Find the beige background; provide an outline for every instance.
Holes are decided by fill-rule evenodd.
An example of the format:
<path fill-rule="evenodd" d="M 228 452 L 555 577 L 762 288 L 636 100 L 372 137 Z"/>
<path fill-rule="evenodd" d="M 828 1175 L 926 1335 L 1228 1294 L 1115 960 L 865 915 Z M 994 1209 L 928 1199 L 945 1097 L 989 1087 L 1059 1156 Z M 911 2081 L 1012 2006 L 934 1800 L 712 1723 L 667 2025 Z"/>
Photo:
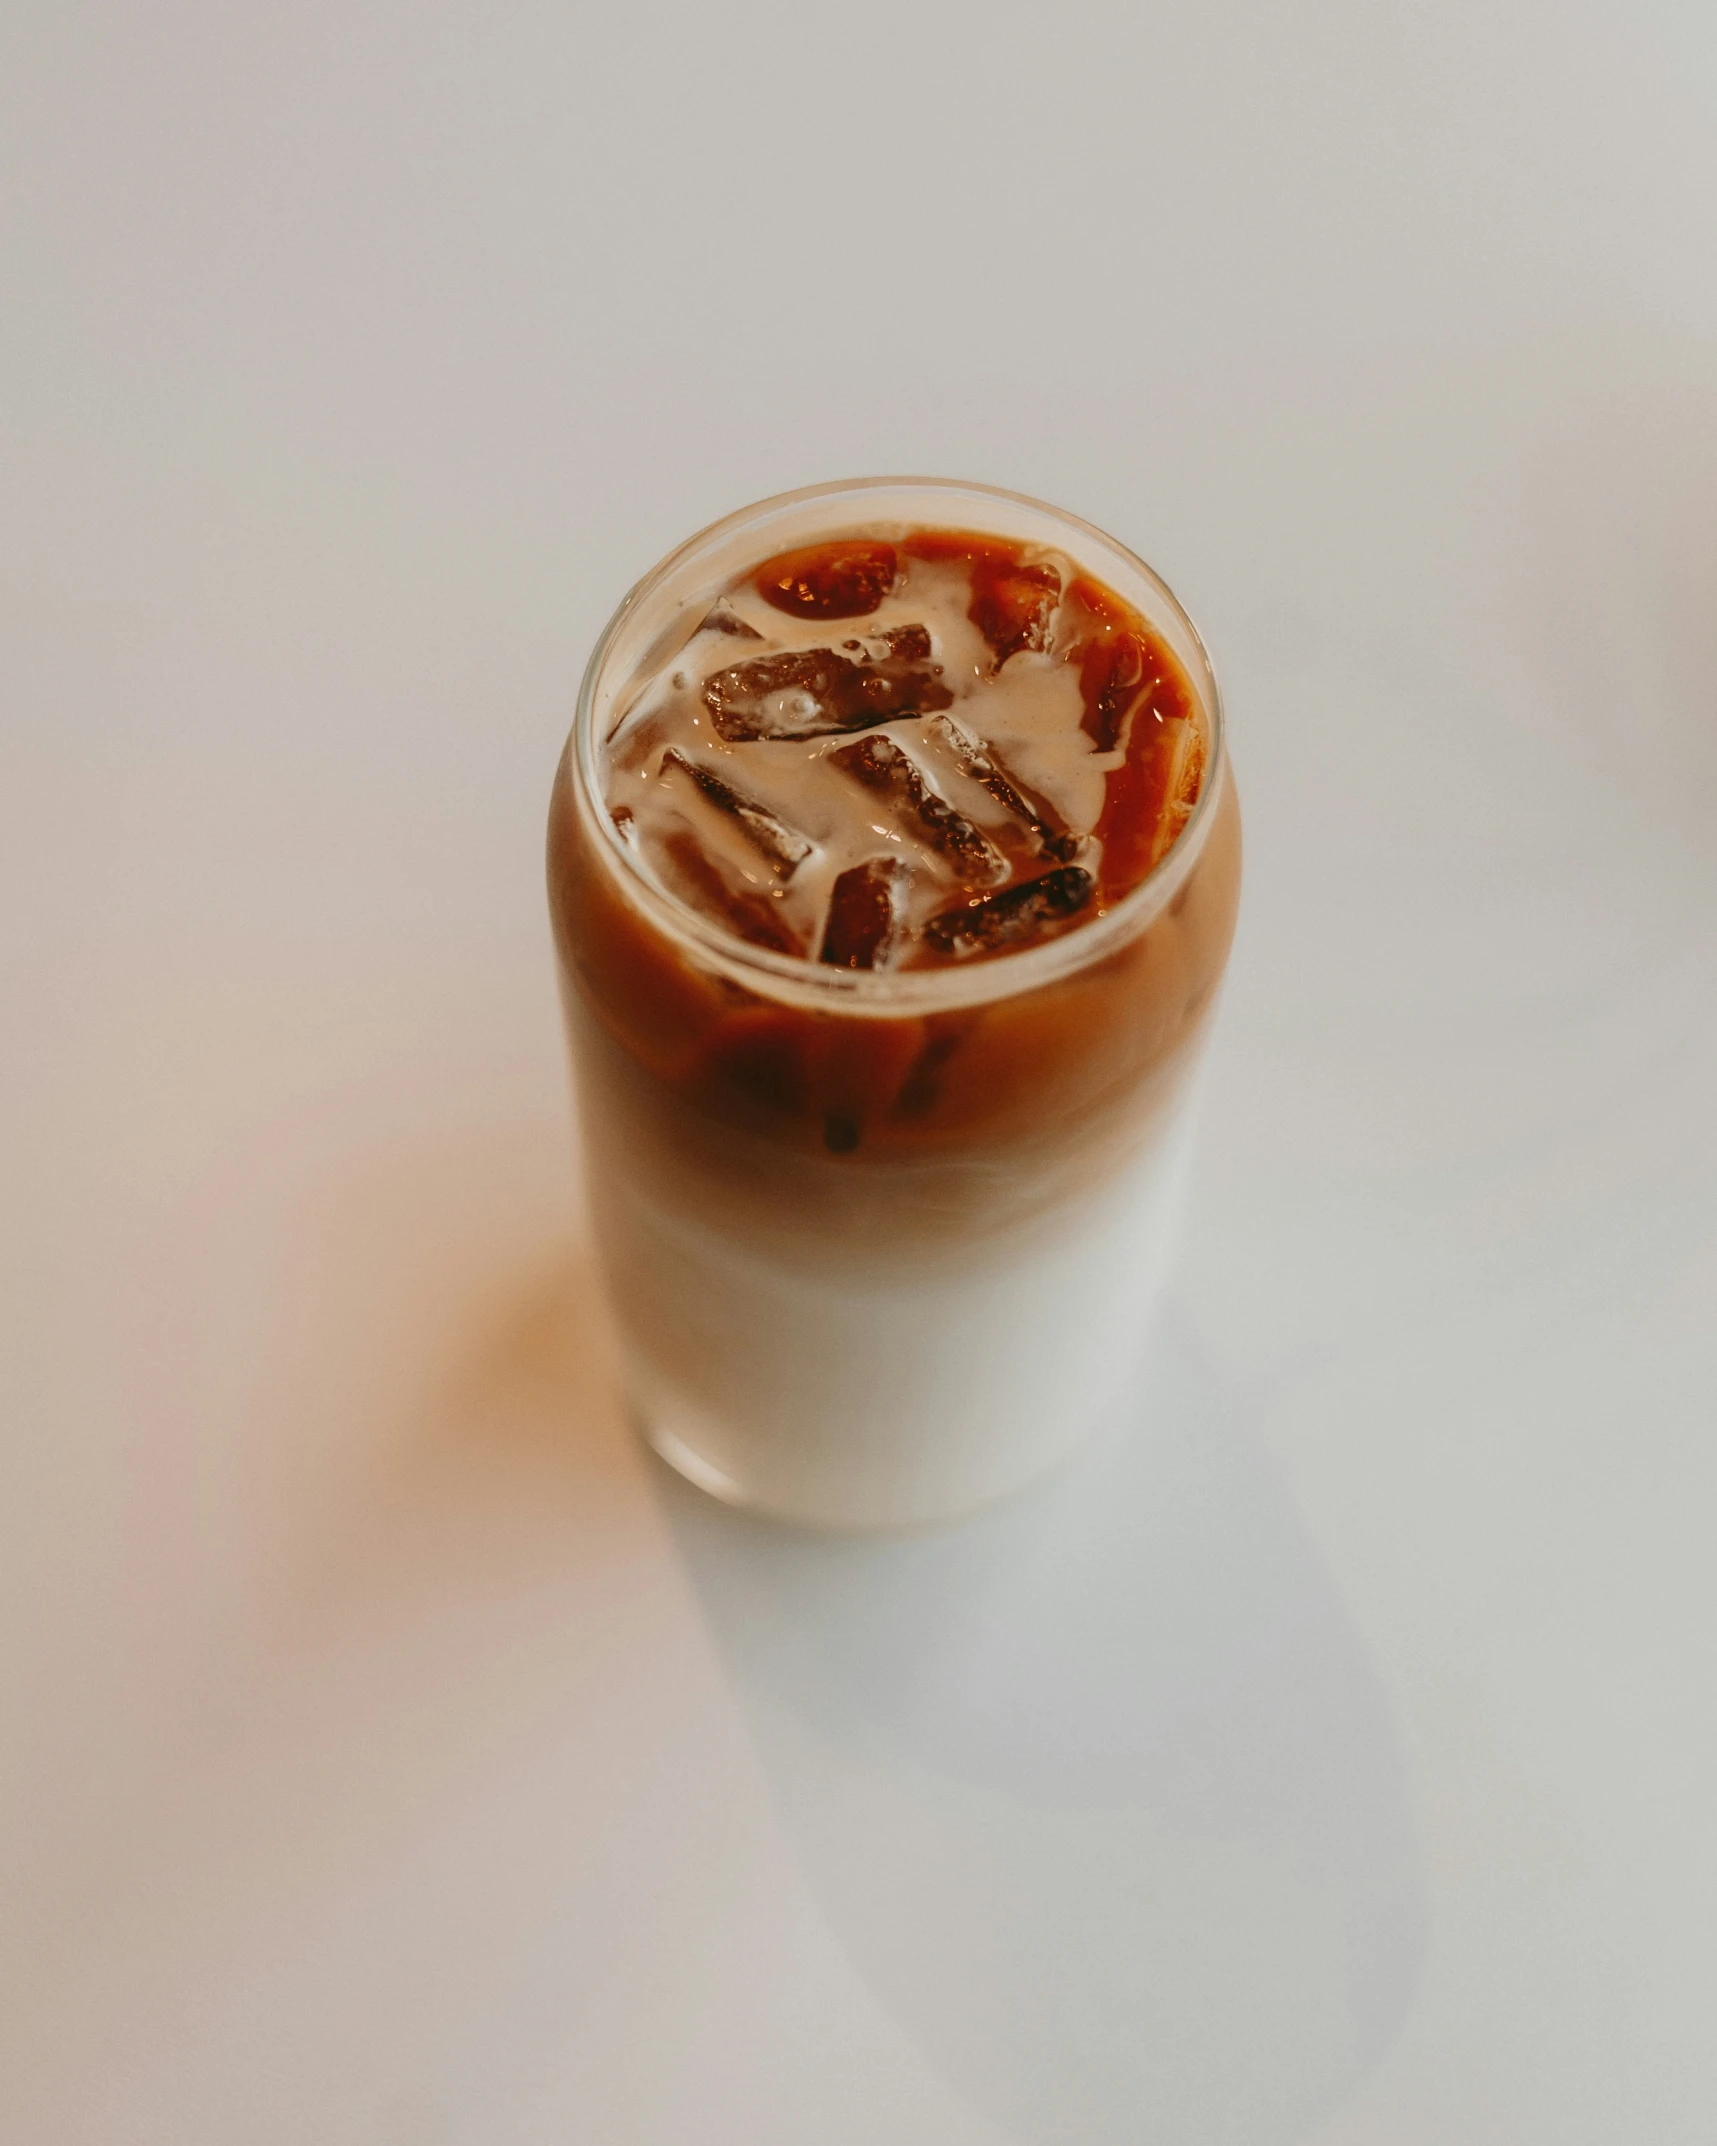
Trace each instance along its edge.
<path fill-rule="evenodd" d="M 15 0 L 0 24 L 0 1318 L 0 2136 L 21 2146 L 875 2146 L 1261 2146 L 1702 2146 L 1712 2132 L 1717 1406 L 1717 42 L 1706 6 L 1007 8 L 217 7 Z M 976 1529 L 891 1546 L 819 1547 L 731 1521 L 663 1479 L 619 1425 L 583 1252 L 540 889 L 541 817 L 584 651 L 627 582 L 701 521 L 784 485 L 884 469 L 947 471 L 1039 492 L 1115 530 L 1176 583 L 1227 677 L 1251 871 L 1174 1318 L 1138 1438 Z"/>

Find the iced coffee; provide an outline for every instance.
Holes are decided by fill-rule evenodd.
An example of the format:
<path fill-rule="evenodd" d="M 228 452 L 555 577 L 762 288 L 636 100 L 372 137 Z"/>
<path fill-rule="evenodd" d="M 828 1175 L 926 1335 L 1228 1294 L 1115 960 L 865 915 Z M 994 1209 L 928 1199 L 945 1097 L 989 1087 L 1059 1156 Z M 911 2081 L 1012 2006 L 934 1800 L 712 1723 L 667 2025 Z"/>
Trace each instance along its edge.
<path fill-rule="evenodd" d="M 1238 823 L 1214 678 L 1197 635 L 1161 581 L 1108 537 L 1034 502 L 970 486 L 894 481 L 831 487 L 763 503 L 694 538 L 633 590 L 593 656 L 550 811 L 550 890 L 597 1240 L 637 1424 L 668 1461 L 714 1493 L 794 1521 L 842 1528 L 950 1517 L 1013 1490 L 1132 1405 L 1171 1247 L 1201 1051 L 1232 932 L 1240 876 Z"/>

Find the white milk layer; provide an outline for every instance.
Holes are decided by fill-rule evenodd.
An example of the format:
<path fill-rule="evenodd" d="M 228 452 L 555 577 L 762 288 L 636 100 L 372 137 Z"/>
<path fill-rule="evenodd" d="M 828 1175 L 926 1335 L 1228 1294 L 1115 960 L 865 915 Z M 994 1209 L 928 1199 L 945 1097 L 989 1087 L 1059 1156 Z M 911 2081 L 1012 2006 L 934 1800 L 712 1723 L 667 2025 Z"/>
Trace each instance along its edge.
<path fill-rule="evenodd" d="M 630 1401 L 646 1436 L 667 1461 L 711 1493 L 796 1523 L 842 1530 L 949 1519 L 1010 1493 L 1051 1467 L 1097 1428 L 1134 1387 L 1161 1297 L 1181 1205 L 1192 1111 L 1184 1099 L 1125 1166 L 1098 1189 L 1059 1207 L 1003 1250 L 980 1239 L 899 1280 L 819 1272 L 744 1244 L 688 1205 L 663 1203 L 613 1142 L 590 1143 L 591 1188 L 622 1344 Z"/>

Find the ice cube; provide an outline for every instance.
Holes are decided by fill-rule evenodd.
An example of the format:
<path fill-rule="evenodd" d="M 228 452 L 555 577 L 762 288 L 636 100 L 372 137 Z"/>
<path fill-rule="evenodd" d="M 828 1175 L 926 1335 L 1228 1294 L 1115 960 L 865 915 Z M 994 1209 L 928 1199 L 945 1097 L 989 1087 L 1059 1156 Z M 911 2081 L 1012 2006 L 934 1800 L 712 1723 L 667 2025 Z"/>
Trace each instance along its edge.
<path fill-rule="evenodd" d="M 1167 732 L 1167 763 L 1164 786 L 1164 811 L 1149 861 L 1154 865 L 1167 851 L 1187 824 L 1202 787 L 1205 757 L 1204 735 L 1196 722 L 1186 719 L 1164 725 Z"/>
<path fill-rule="evenodd" d="M 886 543 L 861 539 L 838 539 L 775 556 L 756 569 L 752 583 L 760 595 L 777 609 L 799 618 L 836 619 L 864 616 L 876 610 L 895 583 L 897 564 L 894 548 Z"/>
<path fill-rule="evenodd" d="M 716 601 L 700 625 L 698 632 L 714 632 L 737 639 L 763 640 L 763 635 L 740 616 L 728 601 L 724 598 Z"/>
<path fill-rule="evenodd" d="M 902 1084 L 892 1110 L 897 1119 L 926 1115 L 941 1100 L 947 1068 L 959 1050 L 978 1025 L 980 1016 L 970 1010 L 929 1017 L 925 1038 Z"/>
<path fill-rule="evenodd" d="M 1091 874 L 1077 866 L 1063 866 L 1036 880 L 1018 884 L 932 916 L 924 926 L 924 937 L 936 951 L 959 958 L 1022 945 L 1048 924 L 1075 914 L 1089 904 L 1095 887 Z"/>
<path fill-rule="evenodd" d="M 664 743 L 667 735 L 666 727 L 658 715 L 634 709 L 610 741 L 611 766 L 616 772 L 629 774 L 639 772 Z"/>
<path fill-rule="evenodd" d="M 897 931 L 897 890 L 906 868 L 898 857 L 875 857 L 844 871 L 835 879 L 819 957 L 824 964 L 853 969 L 870 969 L 887 964 Z"/>
<path fill-rule="evenodd" d="M 1126 719 L 1148 684 L 1157 684 L 1144 642 L 1135 634 L 1125 631 L 1089 641 L 1081 657 L 1081 689 L 1085 704 L 1084 726 L 1101 752 L 1113 751 L 1121 744 Z"/>
<path fill-rule="evenodd" d="M 828 754 L 831 763 L 869 789 L 886 796 L 917 824 L 917 830 L 953 867 L 958 878 L 967 886 L 982 886 L 1007 876 L 1006 859 L 977 827 L 930 789 L 917 765 L 892 737 L 880 735 L 859 740 Z"/>
<path fill-rule="evenodd" d="M 886 720 L 944 709 L 954 700 L 934 665 L 924 670 L 895 655 L 877 663 L 857 662 L 835 650 L 825 648 L 759 656 L 713 674 L 705 683 L 703 699 L 718 733 L 726 742 L 817 737 L 869 727 Z"/>
<path fill-rule="evenodd" d="M 709 768 L 694 761 L 674 747 L 668 747 L 662 758 L 663 769 L 671 767 L 687 775 L 711 804 L 734 820 L 751 844 L 767 859 L 776 875 L 784 883 L 812 852 L 812 842 L 780 819 L 769 807 L 742 794 Z"/>
<path fill-rule="evenodd" d="M 859 638 L 846 639 L 841 645 L 846 651 L 862 653 L 875 663 L 894 657 L 909 661 L 928 661 L 932 654 L 932 641 L 928 628 L 921 624 L 909 624 Z"/>
<path fill-rule="evenodd" d="M 806 951 L 803 940 L 781 914 L 778 904 L 769 897 L 733 883 L 708 854 L 688 828 L 670 828 L 660 839 L 670 882 L 688 904 L 752 944 L 802 958 Z"/>
<path fill-rule="evenodd" d="M 1012 656 L 1024 650 L 1041 651 L 1049 648 L 1053 622 L 1062 594 L 1061 574 L 1051 565 L 1022 562 L 1008 557 L 979 555 L 972 565 L 972 601 L 967 615 L 991 647 L 998 672 Z"/>
<path fill-rule="evenodd" d="M 1046 803 L 1030 799 L 995 752 L 950 715 L 935 714 L 929 724 L 950 748 L 962 773 L 975 780 L 1031 833 L 1041 853 L 1063 863 L 1070 862 L 1078 852 L 1078 838 L 1068 831 Z"/>
<path fill-rule="evenodd" d="M 888 655 L 907 661 L 928 661 L 932 653 L 932 642 L 928 628 L 921 624 L 907 624 L 884 632 L 879 638 L 885 643 Z"/>

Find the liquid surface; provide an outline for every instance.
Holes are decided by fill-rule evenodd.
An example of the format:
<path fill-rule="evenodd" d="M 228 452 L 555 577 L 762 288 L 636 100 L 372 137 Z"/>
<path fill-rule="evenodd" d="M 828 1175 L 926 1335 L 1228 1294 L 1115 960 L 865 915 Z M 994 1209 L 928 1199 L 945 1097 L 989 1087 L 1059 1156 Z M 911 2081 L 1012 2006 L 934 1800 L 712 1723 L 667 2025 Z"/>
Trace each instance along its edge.
<path fill-rule="evenodd" d="M 1185 825 L 1203 782 L 1207 745 L 1203 712 L 1174 656 L 1138 613 L 1060 553 L 955 530 L 919 529 L 902 535 L 859 532 L 764 561 L 719 593 L 689 636 L 630 697 L 607 739 L 606 802 L 614 823 L 647 872 L 673 897 L 753 945 L 852 969 L 918 968 L 968 962 L 1030 946 L 1097 917 L 1149 874 Z"/>

